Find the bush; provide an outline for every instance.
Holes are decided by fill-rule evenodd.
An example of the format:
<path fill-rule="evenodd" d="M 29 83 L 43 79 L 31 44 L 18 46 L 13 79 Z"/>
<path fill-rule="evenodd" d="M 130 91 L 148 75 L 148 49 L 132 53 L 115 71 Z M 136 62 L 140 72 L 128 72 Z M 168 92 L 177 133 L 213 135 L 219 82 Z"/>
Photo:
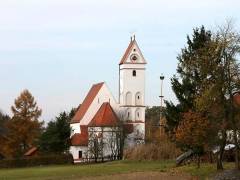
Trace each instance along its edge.
<path fill-rule="evenodd" d="M 124 159 L 133 160 L 165 160 L 174 159 L 181 154 L 181 151 L 177 148 L 176 148 L 175 144 L 172 143 L 168 141 L 163 141 L 163 142 L 155 144 L 152 143 L 140 145 L 133 148 L 129 149 L 124 152 Z"/>
<path fill-rule="evenodd" d="M 47 155 L 49 156 L 44 156 L 28 157 L 16 159 L 6 159 L 0 160 L 0 168 L 7 168 L 24 167 L 28 167 L 45 165 L 49 165 L 64 164 L 71 164 L 73 163 L 73 159 L 71 155 Z"/>

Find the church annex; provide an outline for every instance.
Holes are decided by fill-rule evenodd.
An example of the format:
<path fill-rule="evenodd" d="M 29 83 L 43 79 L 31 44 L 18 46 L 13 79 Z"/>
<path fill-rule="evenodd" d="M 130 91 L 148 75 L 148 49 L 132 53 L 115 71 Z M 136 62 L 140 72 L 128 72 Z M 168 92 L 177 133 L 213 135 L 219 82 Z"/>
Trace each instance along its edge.
<path fill-rule="evenodd" d="M 144 143 L 145 133 L 145 70 L 146 62 L 134 37 L 133 37 L 121 60 L 119 64 L 119 95 L 117 101 L 113 96 L 105 82 L 98 83 L 93 85 L 84 100 L 81 104 L 72 120 L 70 125 L 72 129 L 70 153 L 72 154 L 75 163 L 98 158 L 107 159 L 114 157 L 119 153 L 119 143 L 121 143 L 120 135 L 124 129 L 125 134 L 126 132 L 124 143 L 124 148 L 131 147 L 137 144 Z"/>

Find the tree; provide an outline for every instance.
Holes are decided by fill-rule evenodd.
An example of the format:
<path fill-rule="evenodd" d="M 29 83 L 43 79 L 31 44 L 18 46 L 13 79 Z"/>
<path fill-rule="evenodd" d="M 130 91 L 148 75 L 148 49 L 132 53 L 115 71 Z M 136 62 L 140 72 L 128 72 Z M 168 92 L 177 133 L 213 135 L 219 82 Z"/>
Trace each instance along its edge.
<path fill-rule="evenodd" d="M 0 143 L 1 141 L 0 150 L 0 156 L 3 155 L 1 156 L 5 156 L 7 155 L 6 148 L 7 136 L 6 138 L 7 134 L 7 129 L 6 125 L 7 123 L 10 119 L 11 118 L 7 115 L 6 115 L 0 111 Z"/>
<path fill-rule="evenodd" d="M 214 38 L 215 48 L 211 51 L 214 56 L 212 59 L 215 65 L 211 70 L 211 73 L 209 77 L 203 81 L 204 85 L 202 89 L 202 93 L 197 100 L 197 103 L 200 110 L 206 112 L 211 119 L 215 119 L 220 125 L 218 130 L 220 135 L 219 143 L 220 147 L 217 164 L 217 169 L 223 169 L 222 160 L 223 154 L 227 139 L 227 132 L 232 131 L 236 154 L 235 158 L 236 162 L 236 168 L 240 169 L 239 164 L 239 145 L 237 136 L 239 119 L 237 113 L 239 111 L 239 107 L 234 107 L 234 95 L 236 91 L 239 91 L 240 87 L 240 72 L 239 65 L 237 61 L 240 51 L 240 35 L 234 31 L 230 21 L 225 26 L 221 26 L 218 30 Z"/>
<path fill-rule="evenodd" d="M 107 148 L 106 149 L 110 150 L 111 154 L 110 155 L 111 160 L 114 160 L 118 159 L 118 160 L 122 159 L 123 149 L 121 146 L 122 146 L 123 134 L 122 128 L 123 128 L 119 122 L 119 125 L 115 127 L 108 127 L 107 132 L 105 132 L 105 143 Z"/>
<path fill-rule="evenodd" d="M 125 123 L 127 119 L 126 112 L 124 111 L 119 111 L 117 115 L 119 119 L 117 126 L 118 127 L 120 131 L 117 132 L 117 139 L 119 139 L 117 147 L 118 149 L 118 155 L 119 155 L 118 159 L 122 159 L 123 157 L 124 149 L 126 148 L 125 145 L 126 147 L 126 142 L 129 136 L 133 131 L 133 125 L 131 124 L 125 124 Z"/>
<path fill-rule="evenodd" d="M 105 144 L 103 140 L 103 127 L 91 127 L 88 129 L 89 135 L 88 150 L 90 158 L 93 158 L 96 163 L 100 157 L 101 158 L 103 162 L 103 153 Z"/>
<path fill-rule="evenodd" d="M 0 128 L 4 128 L 6 123 L 10 118 L 9 116 L 5 114 L 0 110 Z"/>
<path fill-rule="evenodd" d="M 152 107 L 147 107 L 146 110 L 146 116 L 145 114 L 146 118 L 146 123 L 150 123 L 156 125 L 156 126 L 159 125 L 160 116 L 160 112 L 161 110 L 159 106 L 154 106 Z"/>
<path fill-rule="evenodd" d="M 145 138 L 145 142 L 152 142 L 156 143 L 157 142 L 161 143 L 164 138 L 166 138 L 165 128 L 166 126 L 166 119 L 163 115 L 165 110 L 164 106 L 161 110 L 161 107 L 157 106 L 153 106 L 151 107 L 147 107 L 146 110 L 145 132 L 146 130 Z M 161 123 L 160 120 L 160 113 L 163 114 L 161 117 Z"/>
<path fill-rule="evenodd" d="M 181 122 L 179 124 L 176 131 L 176 142 L 180 144 L 187 149 L 191 149 L 198 157 L 197 165 L 200 167 L 200 156 L 203 154 L 204 150 L 204 146 L 206 146 L 206 140 L 208 136 L 209 128 L 210 123 L 206 117 L 202 116 L 202 114 L 190 111 L 183 114 L 183 118 Z"/>
<path fill-rule="evenodd" d="M 177 58 L 179 62 L 177 68 L 177 74 L 173 76 L 171 80 L 172 88 L 178 100 L 177 106 L 170 101 L 165 101 L 166 107 L 165 115 L 167 122 L 166 126 L 166 130 L 170 132 L 174 139 L 176 129 L 178 125 L 182 118 L 182 113 L 190 110 L 195 111 L 195 98 L 200 94 L 199 90 L 203 79 L 207 78 L 207 73 L 203 73 L 202 68 L 202 64 L 206 63 L 202 57 L 206 55 L 206 50 L 211 43 L 211 39 L 212 35 L 210 31 L 205 30 L 204 26 L 200 27 L 202 28 L 197 28 L 193 30 L 192 40 L 188 35 L 187 38 L 187 47 L 183 48 Z M 209 62 L 209 58 L 205 60 Z"/>
<path fill-rule="evenodd" d="M 234 32 L 231 22 L 228 22 L 227 25 L 220 28 L 219 32 L 219 36 L 221 41 L 222 57 L 223 66 L 225 78 L 225 82 L 223 86 L 224 93 L 228 100 L 227 103 L 227 118 L 230 124 L 230 126 L 233 131 L 233 136 L 235 147 L 235 156 L 236 168 L 240 170 L 239 157 L 239 147 L 237 133 L 238 129 L 237 125 L 239 121 L 239 117 L 237 116 L 236 111 L 234 107 L 234 94 L 235 92 L 240 90 L 240 70 L 239 65 L 237 62 L 237 57 L 239 57 L 240 53 L 240 34 L 236 32 Z"/>
<path fill-rule="evenodd" d="M 69 149 L 70 143 L 70 133 L 71 135 L 70 121 L 74 115 L 75 109 L 72 109 L 69 113 L 65 112 L 65 111 L 60 113 L 56 118 L 54 121 L 50 121 L 42 134 L 40 138 L 39 144 L 40 150 L 41 151 L 44 153 L 62 153 Z"/>
<path fill-rule="evenodd" d="M 6 133 L 7 130 L 6 125 L 7 123 L 10 119 L 10 117 L 2 112 L 0 110 L 0 136 Z"/>
<path fill-rule="evenodd" d="M 220 149 L 217 164 L 218 169 L 222 169 L 222 157 L 226 141 L 226 133 L 228 114 L 227 95 L 225 92 L 223 84 L 226 84 L 226 68 L 222 57 L 224 47 L 222 41 L 223 40 L 220 34 L 213 36 L 210 31 L 206 31 L 204 27 L 194 30 L 192 39 L 188 38 L 187 45 L 178 57 L 179 62 L 176 75 L 172 78 L 172 88 L 179 102 L 176 106 L 171 102 L 166 102 L 166 108 L 167 130 L 170 131 L 174 138 L 176 128 L 177 130 L 179 123 L 184 119 L 182 115 L 191 110 L 192 112 L 199 113 L 204 117 L 208 118 L 211 124 L 215 124 L 215 127 L 208 138 L 206 139 L 206 143 L 208 144 L 212 143 L 211 146 L 216 145 L 220 145 Z M 219 132 L 221 135 L 219 138 Z"/>
<path fill-rule="evenodd" d="M 42 123 L 40 122 L 38 118 L 40 117 L 42 111 L 38 107 L 36 102 L 31 94 L 28 90 L 24 90 L 16 100 L 15 98 L 14 106 L 11 107 L 12 113 L 13 113 L 13 117 L 9 120 L 7 124 L 8 132 L 8 140 L 7 144 L 9 152 L 10 152 L 11 156 L 21 156 L 27 149 L 36 144 L 36 142 L 41 132 Z"/>

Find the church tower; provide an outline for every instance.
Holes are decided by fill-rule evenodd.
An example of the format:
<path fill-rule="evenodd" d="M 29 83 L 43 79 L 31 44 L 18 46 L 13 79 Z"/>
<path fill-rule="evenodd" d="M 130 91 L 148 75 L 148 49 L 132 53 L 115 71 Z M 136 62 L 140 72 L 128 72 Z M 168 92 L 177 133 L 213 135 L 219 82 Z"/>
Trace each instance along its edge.
<path fill-rule="evenodd" d="M 127 137 L 127 145 L 131 146 L 137 143 L 143 143 L 145 136 L 145 70 L 146 62 L 136 41 L 134 36 L 131 40 L 129 45 L 124 54 L 119 64 L 119 101 L 123 119 L 125 125 L 126 125 L 132 129 L 132 133 Z"/>

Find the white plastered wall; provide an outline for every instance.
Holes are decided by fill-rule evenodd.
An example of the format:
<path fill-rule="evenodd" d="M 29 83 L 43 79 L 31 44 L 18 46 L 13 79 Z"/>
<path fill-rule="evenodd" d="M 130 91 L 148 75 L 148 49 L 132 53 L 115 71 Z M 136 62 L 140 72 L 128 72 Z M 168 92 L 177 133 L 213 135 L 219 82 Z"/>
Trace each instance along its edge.
<path fill-rule="evenodd" d="M 87 146 L 70 146 L 69 152 L 72 154 L 74 160 L 79 159 L 79 151 L 82 151 L 82 158 L 85 158 L 86 156 L 86 155 L 88 148 Z"/>
<path fill-rule="evenodd" d="M 95 115 L 101 106 L 104 102 L 109 102 L 111 106 L 116 113 L 118 112 L 119 106 L 110 91 L 105 82 L 102 87 L 99 91 L 97 95 L 96 96 L 88 109 L 88 110 L 85 114 L 80 122 L 80 125 L 88 125 Z"/>
<path fill-rule="evenodd" d="M 135 144 L 142 142 L 136 142 L 136 139 L 140 139 L 142 138 L 144 142 L 145 132 L 145 70 L 146 62 L 143 57 L 140 50 L 136 44 L 135 44 L 130 51 L 130 53 L 125 61 L 126 63 L 120 65 L 120 111 L 124 113 L 124 120 L 128 123 L 133 123 L 133 132 L 127 136 L 126 143 L 129 148 Z M 138 58 L 134 63 L 130 58 L 133 54 L 136 54 Z M 128 92 L 132 93 L 131 100 L 128 99 L 126 95 L 130 93 Z M 136 71 L 136 76 L 133 76 L 133 71 Z M 130 118 L 128 118 L 128 112 L 130 112 Z M 137 95 L 141 96 L 137 99 Z"/>
<path fill-rule="evenodd" d="M 117 127 L 90 127 L 88 128 L 89 134 L 89 138 L 91 138 L 91 136 L 96 135 L 98 136 L 100 132 L 102 134 L 103 142 L 103 157 L 111 156 L 112 155 L 112 151 L 116 151 L 117 149 L 117 135 L 116 135 L 119 130 Z M 114 143 L 116 145 L 113 147 L 111 147 L 110 142 Z M 90 154 L 89 154 L 90 157 L 94 155 Z"/>
<path fill-rule="evenodd" d="M 80 130 L 80 123 L 73 123 L 75 124 L 70 124 L 71 130 L 71 137 L 76 133 L 81 133 Z"/>

